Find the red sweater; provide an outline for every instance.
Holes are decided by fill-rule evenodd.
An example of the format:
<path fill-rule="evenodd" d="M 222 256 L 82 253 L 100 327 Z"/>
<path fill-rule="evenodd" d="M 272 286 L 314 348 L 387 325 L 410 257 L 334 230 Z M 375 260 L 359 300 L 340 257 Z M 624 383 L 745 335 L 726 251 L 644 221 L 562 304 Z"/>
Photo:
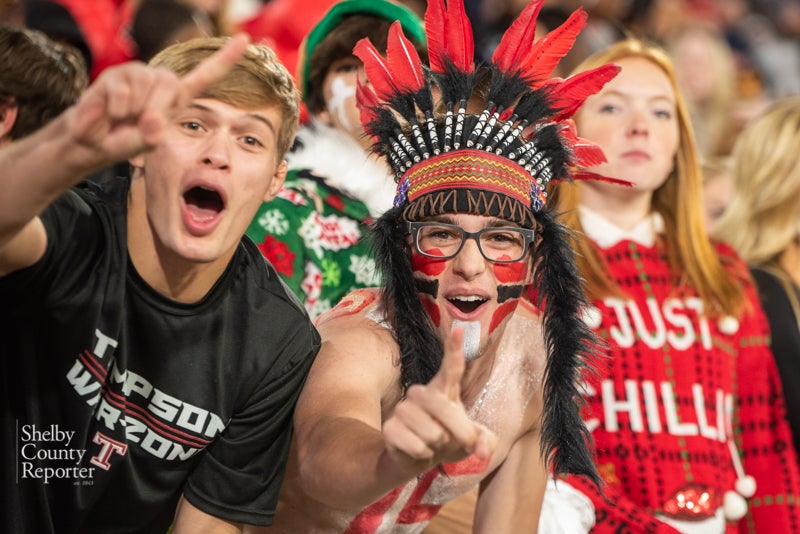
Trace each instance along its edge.
<path fill-rule="evenodd" d="M 749 307 L 740 318 L 708 318 L 703 312 L 701 299 L 688 287 L 673 291 L 667 259 L 658 246 L 649 248 L 627 240 L 601 251 L 612 276 L 630 298 L 607 298 L 593 302 L 595 308 L 587 312 L 586 321 L 608 344 L 608 357 L 598 360 L 595 375 L 586 374 L 587 402 L 584 416 L 595 439 L 599 472 L 606 483 L 604 501 L 591 484 L 572 476 L 567 480 L 589 496 L 597 510 L 595 532 L 618 532 L 622 526 L 629 532 L 676 532 L 657 518 L 677 490 L 710 490 L 711 510 L 721 505 L 724 493 L 733 489 L 737 478 L 729 442 L 732 436 L 746 473 L 756 478 L 757 490 L 749 502 L 748 514 L 736 523 L 728 522 L 727 532 L 800 532 L 800 477 L 775 362 L 769 348 L 768 327 L 746 267 L 729 246 L 715 245 L 732 278 L 742 281 Z"/>

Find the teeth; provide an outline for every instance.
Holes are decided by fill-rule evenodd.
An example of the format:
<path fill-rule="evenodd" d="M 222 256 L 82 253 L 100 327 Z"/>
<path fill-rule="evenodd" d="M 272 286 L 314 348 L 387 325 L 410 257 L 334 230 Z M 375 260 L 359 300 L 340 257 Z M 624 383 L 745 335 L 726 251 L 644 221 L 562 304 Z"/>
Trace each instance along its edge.
<path fill-rule="evenodd" d="M 476 295 L 470 295 L 468 296 L 459 296 L 453 297 L 449 300 L 457 300 L 467 302 L 471 302 L 480 301 L 484 300 L 484 299 Z"/>

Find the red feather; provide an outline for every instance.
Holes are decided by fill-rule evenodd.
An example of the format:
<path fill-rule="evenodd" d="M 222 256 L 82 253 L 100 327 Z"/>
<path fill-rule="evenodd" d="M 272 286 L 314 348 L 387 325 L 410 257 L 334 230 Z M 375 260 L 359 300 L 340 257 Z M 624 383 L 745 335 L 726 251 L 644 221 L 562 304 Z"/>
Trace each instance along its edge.
<path fill-rule="evenodd" d="M 547 34 L 535 43 L 524 61 L 521 69 L 526 79 L 534 81 L 540 81 L 548 78 L 560 60 L 569 52 L 581 30 L 585 27 L 588 15 L 582 8 L 577 8 L 562 25 Z"/>
<path fill-rule="evenodd" d="M 624 186 L 625 187 L 632 187 L 633 183 L 625 180 L 609 177 L 585 170 L 573 170 L 570 174 L 568 178 L 574 181 L 596 181 Z M 556 180 L 552 180 L 553 182 L 562 181 L 560 178 Z"/>
<path fill-rule="evenodd" d="M 536 26 L 536 18 L 545 0 L 532 0 L 505 32 L 492 57 L 492 61 L 503 73 L 519 72 L 521 63 L 528 53 L 534 41 Z"/>
<path fill-rule="evenodd" d="M 471 24 L 465 12 L 463 0 L 450 0 L 447 6 L 446 13 L 448 18 L 445 26 L 446 50 L 446 54 L 453 62 L 458 69 L 463 72 L 472 72 L 474 69 L 474 42 Z M 429 41 L 428 46 L 430 50 L 431 45 Z"/>
<path fill-rule="evenodd" d="M 560 110 L 559 114 L 552 119 L 555 122 L 571 117 L 580 107 L 588 97 L 600 91 L 605 84 L 616 76 L 621 68 L 614 64 L 606 64 L 599 67 L 573 75 L 566 79 L 555 78 L 546 81 L 541 86 L 549 91 L 552 107 Z"/>
<path fill-rule="evenodd" d="M 356 79 L 356 100 L 360 113 L 360 120 L 363 125 L 365 125 L 378 119 L 378 116 L 375 110 L 380 104 L 376 94 L 374 92 L 369 86 L 362 84 L 360 80 Z"/>
<path fill-rule="evenodd" d="M 388 67 L 392 73 L 395 86 L 403 92 L 415 92 L 421 89 L 425 83 L 420 57 L 410 41 L 404 35 L 399 21 L 394 21 L 389 30 L 387 45 L 387 61 Z"/>
<path fill-rule="evenodd" d="M 607 161 L 606 157 L 599 145 L 578 136 L 575 124 L 572 119 L 565 119 L 562 124 L 561 136 L 573 152 L 575 156 L 574 164 L 579 167 L 591 167 L 599 165 Z"/>
<path fill-rule="evenodd" d="M 571 147 L 575 155 L 575 164 L 582 167 L 593 167 L 601 164 L 607 161 L 605 154 L 600 146 L 592 142 L 582 138 L 578 138 L 578 141 Z"/>
<path fill-rule="evenodd" d="M 429 0 L 424 17 L 424 23 L 426 35 L 430 66 L 433 71 L 441 73 L 444 72 L 444 65 L 446 34 L 446 25 L 444 0 Z"/>
<path fill-rule="evenodd" d="M 366 75 L 379 97 L 384 100 L 388 100 L 396 93 L 396 89 L 393 83 L 393 77 L 384 58 L 377 50 L 368 38 L 363 38 L 357 42 L 353 50 L 353 54 L 357 56 L 364 63 Z"/>

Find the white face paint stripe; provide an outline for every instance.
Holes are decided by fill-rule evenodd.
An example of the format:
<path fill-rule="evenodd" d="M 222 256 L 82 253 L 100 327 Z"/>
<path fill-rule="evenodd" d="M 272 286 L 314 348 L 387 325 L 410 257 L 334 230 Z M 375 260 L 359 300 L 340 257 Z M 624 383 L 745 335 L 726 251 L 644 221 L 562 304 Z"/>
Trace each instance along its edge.
<path fill-rule="evenodd" d="M 355 98 L 356 88 L 354 84 L 350 84 L 341 76 L 335 76 L 331 83 L 331 97 L 327 104 L 327 108 L 331 115 L 336 115 L 344 128 L 348 130 L 352 130 L 352 125 L 347 114 L 345 106 L 354 104 L 347 100 Z"/>
<path fill-rule="evenodd" d="M 481 326 L 479 321 L 466 321 L 454 320 L 452 324 L 452 329 L 460 326 L 463 330 L 463 350 L 466 361 L 471 361 L 475 359 L 479 356 L 481 331 L 480 330 Z"/>

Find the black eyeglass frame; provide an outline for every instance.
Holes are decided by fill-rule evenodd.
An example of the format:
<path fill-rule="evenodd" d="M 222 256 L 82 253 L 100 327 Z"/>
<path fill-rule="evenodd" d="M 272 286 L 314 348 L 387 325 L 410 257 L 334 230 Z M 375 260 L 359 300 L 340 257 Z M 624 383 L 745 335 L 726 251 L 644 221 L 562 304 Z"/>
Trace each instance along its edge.
<path fill-rule="evenodd" d="M 475 232 L 469 232 L 457 225 L 433 221 L 405 221 L 408 234 L 411 235 L 414 246 L 418 253 L 426 257 L 441 259 L 450 259 L 458 255 L 461 250 L 468 239 L 474 239 L 481 254 L 486 260 L 495 263 L 510 263 L 517 262 L 523 259 L 528 252 L 529 246 L 534 241 L 536 234 L 535 229 L 516 227 L 487 227 Z M 489 258 L 482 248 L 480 236 L 485 233 L 496 231 L 513 231 L 522 234 L 524 239 L 522 255 L 518 258 L 507 260 L 502 260 Z M 421 228 L 433 226 L 449 228 L 457 230 L 462 233 L 463 237 L 459 246 L 452 254 L 445 256 L 441 256 L 429 254 L 420 249 L 418 235 Z"/>

